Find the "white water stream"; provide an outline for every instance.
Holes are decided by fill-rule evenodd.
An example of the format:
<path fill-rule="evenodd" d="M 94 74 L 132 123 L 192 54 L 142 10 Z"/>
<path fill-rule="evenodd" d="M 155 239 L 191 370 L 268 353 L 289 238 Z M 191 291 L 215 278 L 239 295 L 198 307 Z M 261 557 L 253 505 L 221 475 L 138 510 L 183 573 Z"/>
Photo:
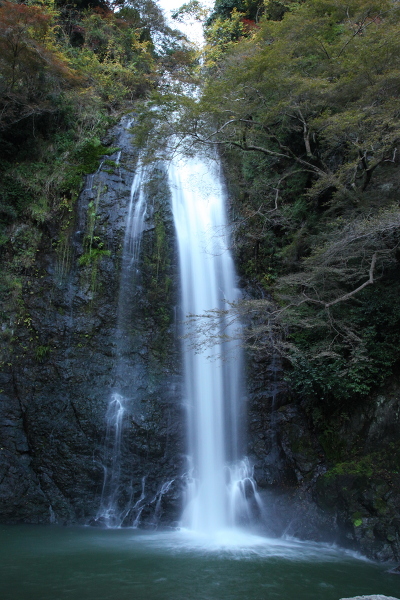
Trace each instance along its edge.
<path fill-rule="evenodd" d="M 240 323 L 228 323 L 229 316 L 220 320 L 220 329 L 214 332 L 216 342 L 209 346 L 206 333 L 196 340 L 202 347 L 199 352 L 193 349 L 186 320 L 188 315 L 202 315 L 207 311 L 224 310 L 239 298 L 234 266 L 228 243 L 228 229 L 225 206 L 226 196 L 218 160 L 199 156 L 193 158 L 175 157 L 169 165 L 169 183 L 179 254 L 181 293 L 180 305 L 183 337 L 190 337 L 183 342 L 184 398 L 188 414 L 187 422 L 188 456 L 187 491 L 182 521 L 182 526 L 198 533 L 215 536 L 226 530 L 249 525 L 261 514 L 262 510 L 249 462 L 243 455 L 242 448 L 245 416 L 243 409 L 243 362 L 241 349 L 231 339 Z M 131 189 L 124 242 L 119 296 L 116 347 L 115 385 L 109 401 L 105 447 L 104 480 L 100 507 L 95 521 L 109 527 L 119 527 L 123 524 L 138 526 L 145 499 L 143 479 L 141 498 L 134 505 L 132 495 L 122 489 L 121 472 L 124 426 L 129 405 L 135 394 L 135 389 L 127 389 L 127 380 L 132 382 L 131 345 L 131 321 L 134 310 L 141 242 L 146 220 L 146 171 L 139 161 Z M 172 481 L 163 484 L 153 500 L 156 521 L 161 508 L 162 496 L 168 493 Z"/>
<path fill-rule="evenodd" d="M 106 436 L 106 458 L 104 466 L 104 476 L 101 500 L 96 520 L 108 527 L 119 527 L 131 508 L 130 502 L 126 507 L 121 507 L 119 502 L 121 493 L 120 485 L 121 469 L 121 457 L 124 416 L 126 412 L 126 398 L 121 394 L 126 370 L 124 355 L 129 345 L 129 336 L 131 312 L 131 305 L 134 300 L 134 296 L 142 236 L 144 230 L 147 207 L 144 190 L 145 170 L 139 159 L 136 169 L 136 173 L 132 183 L 124 240 L 118 307 L 117 334 L 116 388 L 111 395 L 106 416 L 107 427 Z"/>
<path fill-rule="evenodd" d="M 241 456 L 242 427 L 244 416 L 242 408 L 243 386 L 242 352 L 230 338 L 239 324 L 230 324 L 222 319 L 214 344 L 208 348 L 206 334 L 195 341 L 205 345 L 199 352 L 193 349 L 190 339 L 185 341 L 183 349 L 185 393 L 188 415 L 189 478 L 187 499 L 182 521 L 182 525 L 199 532 L 214 535 L 221 531 L 251 522 L 254 512 L 259 512 L 260 504 L 249 462 Z M 201 315 L 210 310 L 224 310 L 239 297 L 234 266 L 227 240 L 228 229 L 225 205 L 226 195 L 218 161 L 198 156 L 194 158 L 174 158 L 169 169 L 173 213 L 178 243 L 181 281 L 181 309 L 183 322 L 190 315 Z M 183 325 L 183 335 L 188 334 L 188 324 Z"/>

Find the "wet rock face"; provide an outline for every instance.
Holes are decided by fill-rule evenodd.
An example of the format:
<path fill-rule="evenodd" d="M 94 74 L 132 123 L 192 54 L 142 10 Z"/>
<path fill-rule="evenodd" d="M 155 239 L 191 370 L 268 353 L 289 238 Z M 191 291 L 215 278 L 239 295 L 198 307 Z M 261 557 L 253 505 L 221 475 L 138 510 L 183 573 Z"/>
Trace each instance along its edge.
<path fill-rule="evenodd" d="M 257 481 L 262 488 L 279 490 L 282 486 L 297 487 L 304 482 L 311 482 L 324 463 L 324 456 L 316 435 L 311 431 L 309 423 L 300 405 L 293 400 L 289 394 L 283 378 L 284 374 L 282 365 L 278 358 L 272 358 L 265 356 L 263 360 L 253 361 L 248 368 L 250 372 L 248 381 L 249 395 L 249 452 L 252 457 Z"/>
<path fill-rule="evenodd" d="M 264 494 L 268 508 L 271 532 L 279 535 L 284 531 L 299 538 L 332 541 L 361 552 L 369 557 L 380 560 L 400 560 L 400 458 L 399 441 L 400 381 L 395 377 L 363 403 L 354 403 L 346 419 L 339 423 L 332 421 L 316 425 L 302 407 L 301 399 L 291 396 L 285 387 L 281 369 L 277 368 L 276 359 L 258 357 L 250 366 L 249 387 L 249 454 L 254 465 L 254 474 L 260 491 Z"/>
<path fill-rule="evenodd" d="M 319 507 L 315 501 L 313 490 L 320 474 L 326 471 L 322 449 L 300 405 L 292 399 L 284 382 L 282 365 L 277 358 L 259 356 L 249 364 L 248 389 L 249 393 L 248 436 L 248 452 L 254 467 L 254 475 L 266 509 L 265 527 L 270 535 L 282 535 L 283 533 L 304 539 L 333 542 L 337 536 L 337 527 L 331 515 Z"/>
<path fill-rule="evenodd" d="M 0 386 L 0 522 L 86 522 L 95 517 L 101 495 L 106 457 L 105 446 L 105 414 L 116 379 L 116 335 L 121 255 L 128 204 L 137 158 L 126 129 L 129 116 L 109 134 L 109 144 L 120 149 L 106 159 L 95 176 L 88 176 L 79 200 L 74 227 L 66 235 L 55 226 L 47 226 L 32 276 L 26 280 L 20 313 L 13 315 L 12 336 Z M 179 353 L 176 346 L 173 307 L 175 303 L 176 279 L 174 235 L 164 174 L 158 171 L 148 192 L 151 202 L 143 242 L 142 283 L 137 286 L 130 345 L 123 358 L 126 369 L 125 389 L 130 405 L 124 424 L 121 475 L 122 503 L 128 498 L 134 503 L 142 495 L 144 478 L 143 520 L 151 523 L 177 520 L 180 510 L 181 480 L 184 445 L 180 394 Z M 163 251 L 171 257 L 161 265 L 157 260 Z M 167 490 L 160 495 L 161 484 L 173 481 Z"/>
<path fill-rule="evenodd" d="M 340 530 L 340 542 L 344 545 L 359 549 L 363 554 L 381 560 L 400 560 L 399 541 L 400 520 L 398 516 L 398 510 L 400 499 L 400 490 L 398 476 L 395 481 L 376 478 L 369 478 L 364 475 L 351 474 L 333 475 L 329 472 L 317 482 L 316 498 L 320 506 L 334 514 Z"/>
<path fill-rule="evenodd" d="M 400 517 L 399 513 L 400 499 L 400 457 L 399 434 L 400 382 L 396 375 L 361 405 L 352 410 L 349 420 L 345 422 L 339 431 L 340 438 L 344 444 L 343 457 L 334 464 L 328 464 L 327 472 L 316 482 L 315 497 L 320 506 L 327 510 L 335 517 L 341 532 L 340 542 L 360 550 L 368 556 L 382 560 L 400 560 Z"/>

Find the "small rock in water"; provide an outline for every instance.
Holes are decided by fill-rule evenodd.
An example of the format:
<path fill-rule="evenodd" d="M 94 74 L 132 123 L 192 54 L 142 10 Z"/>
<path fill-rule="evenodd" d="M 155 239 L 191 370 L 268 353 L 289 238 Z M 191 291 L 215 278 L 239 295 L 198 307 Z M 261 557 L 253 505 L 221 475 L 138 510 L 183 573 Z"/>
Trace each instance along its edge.
<path fill-rule="evenodd" d="M 358 596 L 350 598 L 343 598 L 339 600 L 400 600 L 398 599 L 393 597 L 389 597 L 384 595 L 364 595 L 362 596 Z"/>
<path fill-rule="evenodd" d="M 104 518 L 105 517 L 101 517 L 97 518 L 98 517 L 90 519 L 90 520 L 88 524 L 89 526 L 102 528 L 106 528 L 107 526 L 107 524 Z"/>
<path fill-rule="evenodd" d="M 388 573 L 393 574 L 395 574 L 400 575 L 400 565 L 394 568 L 389 570 Z"/>

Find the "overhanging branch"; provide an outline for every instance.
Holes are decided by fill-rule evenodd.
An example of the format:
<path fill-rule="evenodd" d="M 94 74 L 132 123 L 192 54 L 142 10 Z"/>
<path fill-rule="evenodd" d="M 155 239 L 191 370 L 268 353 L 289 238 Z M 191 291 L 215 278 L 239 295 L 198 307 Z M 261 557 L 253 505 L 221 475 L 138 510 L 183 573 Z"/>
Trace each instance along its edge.
<path fill-rule="evenodd" d="M 350 298 L 359 292 L 367 286 L 374 283 L 374 273 L 377 257 L 377 252 L 375 252 L 372 257 L 371 263 L 369 271 L 369 279 L 357 288 L 354 290 L 340 297 L 335 300 L 325 304 L 325 309 L 338 303 L 346 300 Z"/>
<path fill-rule="evenodd" d="M 269 128 L 262 124 L 250 119 L 233 118 L 227 121 L 206 137 L 201 137 L 196 131 L 190 133 L 197 141 L 204 144 L 223 145 L 229 145 L 237 147 L 246 152 L 252 151 L 293 161 L 305 168 L 306 170 L 315 174 L 321 177 L 325 176 L 329 174 L 322 169 L 297 155 L 287 146 L 283 144 L 275 134 L 271 132 Z M 246 140 L 242 142 L 230 139 L 220 140 L 212 139 L 224 131 L 229 126 L 235 123 L 241 123 L 252 127 L 256 126 L 261 128 L 266 136 L 278 146 L 280 151 L 270 149 L 265 147 L 252 144 L 248 144 Z"/>

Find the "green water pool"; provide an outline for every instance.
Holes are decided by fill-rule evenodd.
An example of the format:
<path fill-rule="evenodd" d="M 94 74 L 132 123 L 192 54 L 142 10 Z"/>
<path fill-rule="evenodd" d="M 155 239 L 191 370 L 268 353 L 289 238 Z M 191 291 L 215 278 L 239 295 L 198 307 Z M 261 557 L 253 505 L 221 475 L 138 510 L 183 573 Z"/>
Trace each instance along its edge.
<path fill-rule="evenodd" d="M 85 527 L 31 526 L 0 526 L 0 600 L 331 600 L 363 594 L 383 594 L 400 598 L 400 577 L 387 572 L 390 565 L 377 564 L 357 555 L 328 545 L 290 540 L 272 540 L 248 534 L 224 533 L 212 540 L 183 531 L 147 532 L 127 529 L 105 530 Z"/>

